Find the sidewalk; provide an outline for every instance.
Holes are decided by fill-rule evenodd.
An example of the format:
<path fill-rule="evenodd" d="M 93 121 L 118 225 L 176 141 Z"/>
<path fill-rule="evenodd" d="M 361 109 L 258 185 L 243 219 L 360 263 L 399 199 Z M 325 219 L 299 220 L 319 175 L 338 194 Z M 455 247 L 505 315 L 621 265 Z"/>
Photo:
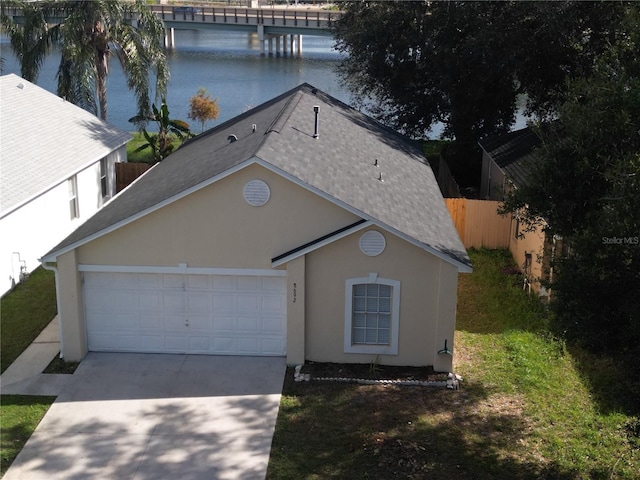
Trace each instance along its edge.
<path fill-rule="evenodd" d="M 43 371 L 60 350 L 59 339 L 59 326 L 58 317 L 56 316 L 25 351 L 14 361 L 0 377 L 0 393 L 5 394 L 46 395 L 57 396 L 68 383 L 73 375 L 61 374 L 42 374 Z"/>

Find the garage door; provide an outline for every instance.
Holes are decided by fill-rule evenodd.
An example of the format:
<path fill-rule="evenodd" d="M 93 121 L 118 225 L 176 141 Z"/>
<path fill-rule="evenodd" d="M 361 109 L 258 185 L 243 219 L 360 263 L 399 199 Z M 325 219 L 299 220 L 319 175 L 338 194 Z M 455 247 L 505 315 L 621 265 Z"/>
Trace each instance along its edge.
<path fill-rule="evenodd" d="M 139 352 L 281 356 L 286 354 L 286 278 L 281 276 L 239 275 L 199 275 L 185 274 L 84 272 L 84 293 L 88 346 L 90 351 L 114 351 Z"/>

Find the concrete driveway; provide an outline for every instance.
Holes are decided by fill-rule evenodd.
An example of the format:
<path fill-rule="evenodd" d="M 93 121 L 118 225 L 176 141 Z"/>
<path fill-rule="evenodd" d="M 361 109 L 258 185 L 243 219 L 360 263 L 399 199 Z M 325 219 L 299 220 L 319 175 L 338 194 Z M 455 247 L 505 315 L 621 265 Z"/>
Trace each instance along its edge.
<path fill-rule="evenodd" d="M 178 355 L 90 353 L 81 364 L 69 384 L 58 397 L 6 474 L 4 480 L 27 479 L 133 479 L 137 480 L 180 479 L 264 479 L 279 405 L 286 366 L 284 358 Z"/>

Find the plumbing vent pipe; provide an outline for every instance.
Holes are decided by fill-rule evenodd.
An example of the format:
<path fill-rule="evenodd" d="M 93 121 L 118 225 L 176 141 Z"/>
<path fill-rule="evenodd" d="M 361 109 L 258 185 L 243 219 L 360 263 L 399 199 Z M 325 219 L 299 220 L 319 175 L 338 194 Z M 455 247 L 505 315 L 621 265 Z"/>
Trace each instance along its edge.
<path fill-rule="evenodd" d="M 313 138 L 317 138 L 319 137 L 318 126 L 318 120 L 320 107 L 316 105 L 316 106 L 313 107 L 315 114 L 314 131 Z"/>

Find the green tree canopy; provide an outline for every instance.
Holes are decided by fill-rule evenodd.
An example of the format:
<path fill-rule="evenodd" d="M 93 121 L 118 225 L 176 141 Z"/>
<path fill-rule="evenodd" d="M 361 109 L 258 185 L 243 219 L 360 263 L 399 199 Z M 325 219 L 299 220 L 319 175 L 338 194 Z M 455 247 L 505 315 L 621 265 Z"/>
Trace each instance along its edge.
<path fill-rule="evenodd" d="M 24 2 L 3 2 L 2 29 L 10 36 L 12 48 L 20 60 L 22 76 L 29 81 L 36 81 L 42 61 L 50 52 L 53 44 L 58 44 L 61 51 L 61 59 L 57 74 L 58 82 L 58 95 L 107 120 L 107 79 L 110 59 L 114 56 L 118 59 L 126 76 L 128 87 L 134 92 L 140 117 L 148 113 L 151 102 L 150 73 L 155 75 L 156 96 L 165 96 L 169 73 L 168 66 L 162 44 L 164 33 L 163 24 L 142 0 L 127 2 L 119 0 L 65 1 Z M 25 12 L 24 23 L 20 25 L 16 24 L 5 14 L 8 7 L 16 7 Z M 55 23 L 55 18 L 64 18 L 60 23 Z"/>
<path fill-rule="evenodd" d="M 592 348 L 622 351 L 634 350 L 640 355 L 640 178 L 640 62 L 637 56 L 640 46 L 640 17 L 635 6 L 625 21 L 628 31 L 597 63 L 592 76 L 569 82 L 565 101 L 559 106 L 557 120 L 539 131 L 542 141 L 529 183 L 509 195 L 504 209 L 525 214 L 532 225 L 545 220 L 548 233 L 562 236 L 570 248 L 555 258 L 553 281 L 553 304 L 558 330 L 571 338 L 582 341 Z"/>
<path fill-rule="evenodd" d="M 340 68 L 342 79 L 359 101 L 383 122 L 407 134 L 421 138 L 437 122 L 444 122 L 444 137 L 455 138 L 462 162 L 456 166 L 459 173 L 469 173 L 476 180 L 479 176 L 479 157 L 473 157 L 478 140 L 508 131 L 514 122 L 518 99 L 527 97 L 529 110 L 549 114 L 563 93 L 566 78 L 580 77 L 591 71 L 595 57 L 618 33 L 618 24 L 625 11 L 623 4 L 606 2 L 405 2 L 399 1 L 381 2 L 342 2 L 345 13 L 335 28 L 338 49 L 348 54 Z"/>

